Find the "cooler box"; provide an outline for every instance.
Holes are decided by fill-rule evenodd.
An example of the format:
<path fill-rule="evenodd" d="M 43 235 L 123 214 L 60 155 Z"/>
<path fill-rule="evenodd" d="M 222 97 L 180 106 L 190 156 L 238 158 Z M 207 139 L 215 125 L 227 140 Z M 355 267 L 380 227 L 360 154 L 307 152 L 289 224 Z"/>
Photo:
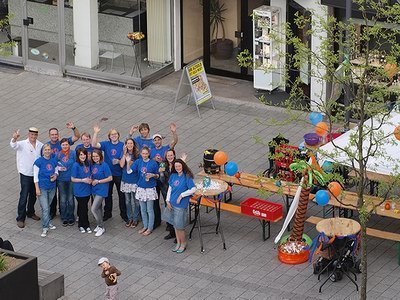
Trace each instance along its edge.
<path fill-rule="evenodd" d="M 249 198 L 242 202 L 241 203 L 241 213 L 247 215 L 252 216 L 269 221 L 274 221 L 282 218 L 283 205 L 281 204 L 255 198 Z"/>

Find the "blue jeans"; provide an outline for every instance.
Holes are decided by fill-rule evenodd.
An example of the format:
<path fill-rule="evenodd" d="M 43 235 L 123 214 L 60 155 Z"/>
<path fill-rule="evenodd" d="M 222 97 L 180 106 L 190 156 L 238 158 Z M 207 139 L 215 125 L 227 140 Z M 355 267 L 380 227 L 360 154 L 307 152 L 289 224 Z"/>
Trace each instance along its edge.
<path fill-rule="evenodd" d="M 26 176 L 20 173 L 20 184 L 21 188 L 19 201 L 18 203 L 17 216 L 16 221 L 25 221 L 27 215 L 29 217 L 34 215 L 35 211 L 34 207 L 36 200 L 36 194 L 35 187 L 33 179 L 33 176 Z"/>
<path fill-rule="evenodd" d="M 143 227 L 148 229 L 148 230 L 152 231 L 154 227 L 154 219 L 155 217 L 153 208 L 154 206 L 154 200 L 150 201 L 139 201 L 140 205 L 141 212 L 143 224 Z"/>
<path fill-rule="evenodd" d="M 50 218 L 50 206 L 56 191 L 56 188 L 55 188 L 48 190 L 44 189 L 40 189 L 41 195 L 38 197 L 41 208 L 41 215 L 42 225 L 43 229 L 47 229 L 49 228 Z"/>
<path fill-rule="evenodd" d="M 140 210 L 140 206 L 139 202 L 135 197 L 135 193 L 133 192 L 129 192 L 131 193 L 124 193 L 125 195 L 126 208 L 128 221 L 133 221 L 137 222 L 139 220 Z"/>
<path fill-rule="evenodd" d="M 60 211 L 61 221 L 64 222 L 73 222 L 75 221 L 74 210 L 74 205 L 73 186 L 71 181 L 59 181 L 58 184 L 60 195 Z"/>

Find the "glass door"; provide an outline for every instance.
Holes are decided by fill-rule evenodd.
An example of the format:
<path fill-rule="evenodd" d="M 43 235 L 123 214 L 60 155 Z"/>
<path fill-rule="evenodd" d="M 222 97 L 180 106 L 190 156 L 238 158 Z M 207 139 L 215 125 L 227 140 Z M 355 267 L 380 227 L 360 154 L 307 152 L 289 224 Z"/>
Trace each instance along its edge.
<path fill-rule="evenodd" d="M 64 5 L 64 0 L 23 0 L 22 18 L 23 38 L 26 46 L 24 48 L 24 61 L 27 66 L 36 67 L 59 70 L 60 60 L 60 55 L 59 42 L 60 38 L 59 33 L 59 14 Z"/>
<path fill-rule="evenodd" d="M 204 58 L 205 66 L 208 73 L 224 76 L 251 80 L 253 73 L 252 69 L 238 67 L 237 55 L 246 48 L 252 53 L 252 10 L 270 1 L 262 0 L 203 0 L 203 6 Z"/>

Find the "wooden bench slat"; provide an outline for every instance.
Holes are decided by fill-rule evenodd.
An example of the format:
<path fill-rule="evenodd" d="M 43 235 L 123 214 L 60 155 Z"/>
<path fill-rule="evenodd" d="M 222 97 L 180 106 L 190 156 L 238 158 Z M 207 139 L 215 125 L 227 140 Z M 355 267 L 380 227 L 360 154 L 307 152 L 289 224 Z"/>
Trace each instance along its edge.
<path fill-rule="evenodd" d="M 380 238 L 393 241 L 400 242 L 400 234 L 386 231 L 371 228 L 367 228 L 367 235 L 374 237 Z M 311 216 L 305 221 L 314 224 L 316 224 L 320 221 L 324 219 L 319 217 L 313 216 Z"/>

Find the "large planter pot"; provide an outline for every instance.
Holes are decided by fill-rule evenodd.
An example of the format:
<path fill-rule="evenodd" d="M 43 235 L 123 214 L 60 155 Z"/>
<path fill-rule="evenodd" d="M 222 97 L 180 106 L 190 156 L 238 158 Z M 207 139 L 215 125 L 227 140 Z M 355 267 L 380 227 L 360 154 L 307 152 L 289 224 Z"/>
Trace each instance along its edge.
<path fill-rule="evenodd" d="M 214 57 L 217 59 L 228 59 L 232 57 L 233 51 L 233 41 L 229 39 L 217 39 L 216 43 L 215 44 L 215 48 Z"/>
<path fill-rule="evenodd" d="M 37 258 L 23 254 L 5 250 L 0 249 L 0 253 L 4 253 L 11 257 L 14 257 L 23 260 L 21 264 L 11 269 L 4 272 L 0 273 L 0 299 L 20 299 L 39 300 L 38 275 Z"/>

